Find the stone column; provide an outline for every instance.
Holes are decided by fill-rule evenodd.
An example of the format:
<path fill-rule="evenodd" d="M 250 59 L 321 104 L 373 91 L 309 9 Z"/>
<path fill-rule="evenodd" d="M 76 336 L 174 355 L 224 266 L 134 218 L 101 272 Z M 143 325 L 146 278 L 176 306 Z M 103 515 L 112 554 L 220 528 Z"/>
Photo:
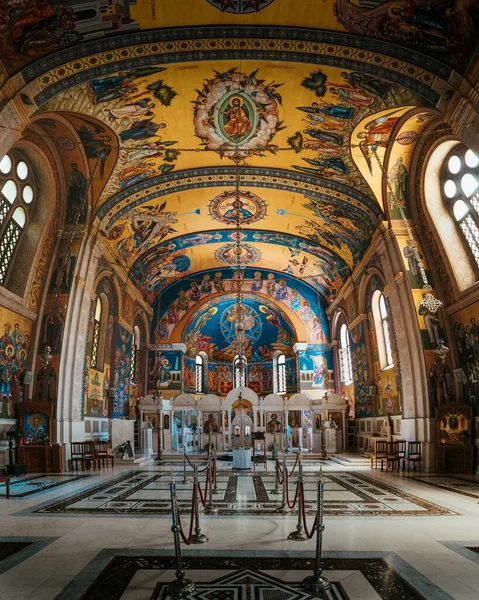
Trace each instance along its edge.
<path fill-rule="evenodd" d="M 381 261 L 381 266 L 388 284 L 385 288 L 384 293 L 389 300 L 393 319 L 401 371 L 402 397 L 404 408 L 403 419 L 401 425 L 401 434 L 404 439 L 422 441 L 424 449 L 423 465 L 427 471 L 432 467 L 433 453 L 435 448 L 432 442 L 434 434 L 435 420 L 429 414 L 429 406 L 427 377 L 424 354 L 415 306 L 409 284 L 403 270 L 404 268 L 397 244 L 394 238 L 388 230 L 376 243 L 376 248 Z"/>
<path fill-rule="evenodd" d="M 57 417 L 54 423 L 54 438 L 56 442 L 66 444 L 64 455 L 65 469 L 70 455 L 70 441 L 83 441 L 85 437 L 85 426 L 82 416 L 83 389 L 85 382 L 84 372 L 87 346 L 87 334 L 89 323 L 91 299 L 91 293 L 96 275 L 98 261 L 102 253 L 101 249 L 90 236 L 82 242 L 78 257 L 76 274 L 71 289 L 66 317 L 61 358 L 58 379 Z"/>

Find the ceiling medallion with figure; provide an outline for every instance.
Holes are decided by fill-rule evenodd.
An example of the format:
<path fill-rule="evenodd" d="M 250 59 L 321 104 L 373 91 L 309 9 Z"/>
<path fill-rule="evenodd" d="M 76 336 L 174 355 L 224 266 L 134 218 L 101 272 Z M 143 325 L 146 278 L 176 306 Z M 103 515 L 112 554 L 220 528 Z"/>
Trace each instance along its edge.
<path fill-rule="evenodd" d="M 220 247 L 215 253 L 215 258 L 220 262 L 231 264 L 240 263 L 238 264 L 244 265 L 256 262 L 261 259 L 261 254 L 259 250 L 251 245 L 243 243 L 239 246 L 241 250 L 241 256 L 239 261 L 235 252 L 238 247 L 236 244 L 227 244 Z"/>
<path fill-rule="evenodd" d="M 238 219 L 238 211 L 235 205 L 236 199 L 236 190 L 225 191 L 213 199 L 209 205 L 209 211 L 212 218 L 228 225 L 235 225 Z M 239 200 L 240 204 L 239 213 L 240 221 L 242 225 L 254 223 L 260 220 L 266 216 L 266 203 L 258 196 L 248 191 L 239 191 Z"/>
<path fill-rule="evenodd" d="M 277 147 L 271 143 L 276 133 L 285 127 L 279 119 L 279 106 L 283 100 L 277 89 L 284 84 L 269 83 L 257 78 L 258 69 L 249 74 L 240 72 L 233 68 L 223 73 L 215 71 L 214 79 L 207 80 L 194 103 L 194 121 L 195 133 L 202 141 L 205 147 L 231 159 L 239 149 L 255 155 L 262 156 L 266 150 L 276 153 Z"/>

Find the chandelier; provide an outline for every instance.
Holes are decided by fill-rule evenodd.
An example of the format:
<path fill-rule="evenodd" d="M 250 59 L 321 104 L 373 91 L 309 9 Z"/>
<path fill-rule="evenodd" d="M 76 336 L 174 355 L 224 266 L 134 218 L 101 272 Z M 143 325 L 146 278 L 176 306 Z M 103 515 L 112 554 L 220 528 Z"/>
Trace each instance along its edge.
<path fill-rule="evenodd" d="M 235 247 L 233 251 L 232 267 L 236 281 L 235 329 L 235 344 L 237 352 L 240 357 L 244 355 L 247 341 L 246 330 L 247 313 L 243 300 L 244 296 L 242 287 L 243 281 L 243 276 L 242 272 L 244 268 L 242 264 L 243 248 L 241 242 L 243 238 L 242 225 L 242 203 L 240 191 L 240 161 L 244 158 L 236 147 L 232 157 L 235 164 L 235 193 L 233 207 L 235 214 L 236 220 L 234 236 L 235 243 Z"/>
<path fill-rule="evenodd" d="M 414 237 L 402 204 L 396 197 L 394 190 L 391 184 L 389 176 L 380 160 L 375 147 L 372 146 L 373 153 L 382 173 L 387 185 L 391 200 L 390 205 L 398 209 L 408 235 L 408 245 L 411 249 L 418 266 L 419 271 L 423 282 L 423 288 L 424 292 L 421 304 L 429 313 L 436 314 L 438 310 L 443 304 L 432 292 L 432 287 L 429 283 L 422 259 L 418 249 L 417 243 Z"/>

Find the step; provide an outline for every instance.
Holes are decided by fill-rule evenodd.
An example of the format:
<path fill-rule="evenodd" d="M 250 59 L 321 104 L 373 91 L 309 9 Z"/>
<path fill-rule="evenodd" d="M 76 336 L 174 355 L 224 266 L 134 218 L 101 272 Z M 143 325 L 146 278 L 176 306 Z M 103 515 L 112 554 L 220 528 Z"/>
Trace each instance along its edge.
<path fill-rule="evenodd" d="M 370 467 L 370 460 L 368 457 L 361 455 L 350 455 L 338 454 L 330 457 L 332 461 L 343 466 L 348 466 L 352 467 L 356 466 L 361 467 L 365 466 Z"/>

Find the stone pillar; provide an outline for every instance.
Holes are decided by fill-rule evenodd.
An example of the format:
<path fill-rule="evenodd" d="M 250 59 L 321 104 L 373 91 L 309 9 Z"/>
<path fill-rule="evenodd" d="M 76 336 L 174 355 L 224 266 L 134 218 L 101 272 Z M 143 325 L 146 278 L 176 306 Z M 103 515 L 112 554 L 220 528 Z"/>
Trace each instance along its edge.
<path fill-rule="evenodd" d="M 93 238 L 89 237 L 82 242 L 78 257 L 76 274 L 71 289 L 66 317 L 61 358 L 58 379 L 57 417 L 54 423 L 54 441 L 65 444 L 64 464 L 67 469 L 71 441 L 83 441 L 85 437 L 85 426 L 82 416 L 82 407 L 84 380 L 84 372 L 87 346 L 87 333 L 89 325 L 91 298 L 91 293 L 96 275 L 98 261 L 102 253 L 101 248 L 95 244 Z"/>
<path fill-rule="evenodd" d="M 390 232 L 386 232 L 376 243 L 376 248 L 381 261 L 381 266 L 388 284 L 384 290 L 384 294 L 389 299 L 393 319 L 401 371 L 402 397 L 404 408 L 403 419 L 401 425 L 401 434 L 404 439 L 422 441 L 424 450 L 423 467 L 427 470 L 433 469 L 434 435 L 435 420 L 429 414 L 429 406 L 427 377 L 424 354 L 417 317 L 416 310 L 409 284 L 403 270 L 404 268 L 397 244 Z"/>

